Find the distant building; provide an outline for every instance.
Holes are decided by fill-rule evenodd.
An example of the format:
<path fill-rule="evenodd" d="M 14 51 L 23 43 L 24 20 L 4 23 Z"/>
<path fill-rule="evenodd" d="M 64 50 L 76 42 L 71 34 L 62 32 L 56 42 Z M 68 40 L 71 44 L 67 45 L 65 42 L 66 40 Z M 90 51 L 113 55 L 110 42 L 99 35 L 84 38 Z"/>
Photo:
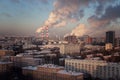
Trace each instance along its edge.
<path fill-rule="evenodd" d="M 103 46 L 95 45 L 85 45 L 84 48 L 91 50 L 97 50 L 104 49 L 104 47 Z"/>
<path fill-rule="evenodd" d="M 36 47 L 37 46 L 31 43 L 27 43 L 27 42 L 23 45 L 23 49 L 27 49 Z"/>
<path fill-rule="evenodd" d="M 105 46 L 105 50 L 112 50 L 113 48 L 113 47 L 112 43 L 107 43 Z"/>
<path fill-rule="evenodd" d="M 32 66 L 36 66 L 44 63 L 44 60 L 41 58 L 34 58 L 30 57 L 16 56 L 11 56 L 11 60 L 14 64 L 14 66 L 19 67 Z"/>
<path fill-rule="evenodd" d="M 10 50 L 0 50 L 0 56 L 11 56 L 15 55 L 14 51 Z"/>
<path fill-rule="evenodd" d="M 60 48 L 60 53 L 64 55 L 65 54 L 71 54 L 71 55 L 76 53 L 80 53 L 80 45 L 78 44 L 62 44 L 58 47 Z"/>
<path fill-rule="evenodd" d="M 115 45 L 115 31 L 109 31 L 107 32 L 106 33 L 106 43 L 111 43 L 114 47 Z"/>
<path fill-rule="evenodd" d="M 78 40 L 76 36 L 74 35 L 71 35 L 64 37 L 64 40 L 68 42 L 69 43 L 75 43 L 73 44 L 78 43 Z"/>
<path fill-rule="evenodd" d="M 86 35 L 82 38 L 84 38 L 84 42 L 87 44 L 92 44 L 92 37 L 91 37 L 87 35 Z"/>
<path fill-rule="evenodd" d="M 102 47 L 105 43 L 105 38 L 103 37 L 95 37 L 93 38 L 92 39 L 92 44 L 95 45 L 102 45 Z"/>
<path fill-rule="evenodd" d="M 30 80 L 30 76 L 31 78 L 32 76 L 33 80 L 83 80 L 83 74 L 82 73 L 70 72 L 63 69 L 65 68 L 51 64 L 44 64 L 46 65 L 42 65 L 35 67 L 24 67 L 23 70 L 23 75 L 28 79 L 26 80 Z"/>
<path fill-rule="evenodd" d="M 71 59 L 66 59 L 65 62 L 65 66 L 66 70 L 71 71 L 79 72 L 91 74 L 90 75 L 95 78 L 107 79 L 111 78 L 115 79 L 120 80 L 120 64 L 118 63 L 111 63 L 113 62 L 109 63 L 111 62 L 107 63 L 106 61 L 98 60 L 85 60 Z"/>
<path fill-rule="evenodd" d="M 116 38 L 115 42 L 115 46 L 118 47 L 120 47 L 120 37 L 119 37 L 117 38 Z"/>

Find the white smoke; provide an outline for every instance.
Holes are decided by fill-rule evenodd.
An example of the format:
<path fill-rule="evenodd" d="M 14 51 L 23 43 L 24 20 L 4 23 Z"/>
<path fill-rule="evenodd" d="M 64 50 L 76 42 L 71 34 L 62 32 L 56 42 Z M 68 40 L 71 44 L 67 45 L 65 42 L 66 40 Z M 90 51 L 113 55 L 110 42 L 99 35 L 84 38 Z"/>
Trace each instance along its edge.
<path fill-rule="evenodd" d="M 88 31 L 86 26 L 84 25 L 86 24 L 79 24 L 77 27 L 72 30 L 71 35 L 73 35 L 73 34 L 77 36 L 81 36 L 85 35 Z"/>
<path fill-rule="evenodd" d="M 84 16 L 83 13 L 82 9 L 83 9 L 84 6 L 88 6 L 88 3 L 92 0 L 56 0 L 53 5 L 54 7 L 54 9 L 50 14 L 47 20 L 45 21 L 43 26 L 54 27 L 62 27 L 66 26 L 68 22 L 75 22 L 79 20 L 80 18 Z M 40 33 L 41 32 L 41 28 L 40 28 L 35 32 Z"/>

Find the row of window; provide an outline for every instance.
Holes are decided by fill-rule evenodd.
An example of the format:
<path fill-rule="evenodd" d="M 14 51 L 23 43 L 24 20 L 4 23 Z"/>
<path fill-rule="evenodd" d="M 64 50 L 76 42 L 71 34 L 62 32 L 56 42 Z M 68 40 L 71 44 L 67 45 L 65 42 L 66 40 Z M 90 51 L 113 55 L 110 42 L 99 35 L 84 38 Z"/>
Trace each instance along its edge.
<path fill-rule="evenodd" d="M 80 71 L 84 72 L 88 72 L 92 75 L 96 76 L 97 78 L 98 76 L 105 77 L 109 77 L 110 76 L 111 77 L 120 76 L 120 71 L 119 67 L 115 66 L 101 66 L 97 64 L 85 64 L 81 63 L 83 64 L 79 63 L 72 63 L 68 62 L 68 64 L 66 61 L 66 66 L 65 66 L 67 70 L 75 71 L 78 72 L 82 72 Z"/>

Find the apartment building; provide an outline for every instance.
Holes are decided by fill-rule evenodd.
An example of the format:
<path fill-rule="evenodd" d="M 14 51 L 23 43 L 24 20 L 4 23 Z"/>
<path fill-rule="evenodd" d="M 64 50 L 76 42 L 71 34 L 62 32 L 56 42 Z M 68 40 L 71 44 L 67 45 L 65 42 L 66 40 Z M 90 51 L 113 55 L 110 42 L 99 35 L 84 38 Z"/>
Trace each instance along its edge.
<path fill-rule="evenodd" d="M 32 76 L 31 80 L 32 79 L 33 80 L 83 80 L 83 74 L 82 73 L 74 72 L 70 72 L 63 69 L 65 68 L 51 64 L 44 64 L 46 65 L 42 65 L 35 67 L 24 67 L 23 70 L 23 75 L 28 77 L 26 77 L 26 80 L 28 80 L 31 78 L 28 76 Z"/>
<path fill-rule="evenodd" d="M 67 71 L 71 71 L 80 72 L 91 74 L 92 77 L 96 78 L 107 79 L 112 78 L 116 79 L 120 79 L 120 63 L 110 63 L 109 61 L 109 63 L 105 61 L 95 60 L 85 60 L 71 59 L 66 59 L 65 62 L 65 68 Z"/>
<path fill-rule="evenodd" d="M 63 54 L 67 54 L 80 53 L 80 45 L 78 44 L 62 44 L 58 47 L 60 48 L 60 53 Z"/>

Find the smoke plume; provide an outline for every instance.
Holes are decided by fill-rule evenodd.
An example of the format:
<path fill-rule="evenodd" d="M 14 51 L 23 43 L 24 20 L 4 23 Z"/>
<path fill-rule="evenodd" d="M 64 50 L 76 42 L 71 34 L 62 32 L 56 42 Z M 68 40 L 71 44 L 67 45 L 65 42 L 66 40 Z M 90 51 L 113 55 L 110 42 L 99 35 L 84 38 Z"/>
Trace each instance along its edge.
<path fill-rule="evenodd" d="M 44 23 L 43 28 L 46 26 L 51 27 L 62 27 L 66 26 L 68 22 L 73 22 L 80 21 L 78 20 L 84 16 L 83 11 L 83 7 L 85 7 L 89 5 L 89 2 L 92 0 L 56 0 L 53 5 L 54 5 L 54 9 L 50 14 L 48 18 Z M 40 33 L 41 31 L 41 27 L 35 32 Z"/>
<path fill-rule="evenodd" d="M 118 0 L 88 0 L 56 0 L 53 5 L 54 5 L 54 8 L 50 14 L 47 20 L 44 22 L 43 27 L 40 27 L 36 32 L 39 33 L 43 30 L 41 29 L 43 28 L 44 30 L 45 26 L 52 27 L 56 27 L 56 28 L 60 27 L 64 27 L 69 23 L 73 23 L 75 22 L 81 23 L 80 21 L 82 17 L 83 18 L 85 22 L 86 23 L 82 22 L 84 24 L 80 24 L 75 27 L 71 32 L 70 34 L 75 34 L 77 36 L 81 36 L 86 34 L 91 35 L 93 35 L 93 31 L 95 35 L 103 33 L 104 32 L 101 32 L 106 30 L 110 27 L 109 26 L 112 22 L 116 22 L 120 17 L 120 3 L 119 5 L 120 1 Z M 86 8 L 91 8 L 91 4 L 95 6 L 94 8 L 93 7 L 92 5 L 92 8 L 94 9 L 94 10 L 93 14 L 91 14 L 86 18 L 85 19 L 86 13 L 85 15 Z M 102 31 L 98 31 L 99 30 L 100 30 Z M 114 4 L 116 5 L 113 5 Z M 86 25 L 87 24 L 89 25 Z"/>

